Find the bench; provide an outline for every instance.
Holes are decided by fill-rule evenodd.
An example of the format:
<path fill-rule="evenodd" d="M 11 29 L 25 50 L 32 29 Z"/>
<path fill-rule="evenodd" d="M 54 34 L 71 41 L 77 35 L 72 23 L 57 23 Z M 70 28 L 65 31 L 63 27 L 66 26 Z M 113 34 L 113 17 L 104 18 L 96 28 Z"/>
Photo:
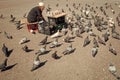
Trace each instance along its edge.
<path fill-rule="evenodd" d="M 27 21 L 27 18 L 22 18 L 21 20 L 21 24 L 26 24 L 27 26 L 28 31 L 30 32 L 30 30 L 37 31 L 38 31 L 38 22 L 30 23 Z"/>

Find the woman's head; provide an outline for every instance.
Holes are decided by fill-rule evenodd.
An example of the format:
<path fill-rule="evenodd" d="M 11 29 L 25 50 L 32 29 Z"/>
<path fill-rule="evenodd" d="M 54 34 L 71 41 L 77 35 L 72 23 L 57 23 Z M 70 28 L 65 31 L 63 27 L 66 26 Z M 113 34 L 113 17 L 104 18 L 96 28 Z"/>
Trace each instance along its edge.
<path fill-rule="evenodd" d="M 43 2 L 39 2 L 39 7 L 41 10 L 42 12 L 44 10 L 45 6 Z"/>

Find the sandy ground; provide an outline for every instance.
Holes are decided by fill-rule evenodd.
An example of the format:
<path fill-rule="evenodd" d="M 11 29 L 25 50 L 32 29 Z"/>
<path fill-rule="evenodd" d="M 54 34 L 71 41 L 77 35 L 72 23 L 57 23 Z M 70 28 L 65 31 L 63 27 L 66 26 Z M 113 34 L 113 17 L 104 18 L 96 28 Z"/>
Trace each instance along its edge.
<path fill-rule="evenodd" d="M 91 49 L 93 45 L 92 42 L 87 46 L 84 48 L 82 47 L 84 39 L 87 35 L 88 34 L 83 34 L 83 38 L 75 38 L 73 43 L 73 47 L 75 47 L 76 51 L 72 54 L 64 56 L 61 52 L 70 44 L 66 43 L 65 43 L 60 47 L 54 49 L 49 53 L 45 55 L 40 56 L 41 63 L 47 60 L 48 60 L 46 64 L 38 69 L 32 72 L 30 71 L 36 54 L 33 54 L 43 46 L 38 46 L 39 42 L 45 37 L 45 35 L 37 33 L 35 35 L 28 32 L 26 26 L 23 26 L 23 28 L 19 30 L 16 30 L 16 28 L 14 24 L 9 22 L 10 18 L 10 14 L 13 14 L 18 20 L 22 18 L 23 14 L 27 12 L 28 13 L 31 8 L 35 6 L 36 6 L 39 1 L 40 0 L 0 0 L 0 14 L 4 14 L 5 18 L 4 19 L 0 19 L 0 33 L 1 31 L 0 35 L 0 49 L 2 48 L 2 44 L 5 43 L 9 50 L 13 49 L 13 51 L 8 59 L 8 65 L 12 65 L 17 63 L 18 64 L 11 69 L 3 72 L 0 72 L 0 80 L 50 80 L 115 80 L 115 78 L 108 70 L 109 63 L 113 63 L 116 66 L 118 74 L 120 74 L 120 63 L 119 65 L 120 57 L 120 41 L 112 38 L 110 36 L 110 40 L 105 44 L 107 44 L 106 46 L 100 45 L 100 47 L 98 53 L 94 59 L 91 54 Z M 65 9 L 67 13 L 69 13 L 67 8 L 64 6 L 68 3 L 69 7 L 71 7 L 73 2 L 77 4 L 81 2 L 82 6 L 87 3 L 94 6 L 100 6 L 107 2 L 113 5 L 114 10 L 116 11 L 115 15 L 113 15 L 109 12 L 108 12 L 111 17 L 115 18 L 116 14 L 117 14 L 120 13 L 120 9 L 117 9 L 119 8 L 113 4 L 118 1 L 120 0 L 71 0 L 66 1 L 64 0 L 44 0 L 44 1 L 47 6 L 49 3 L 53 10 L 60 9 Z M 108 51 L 108 47 L 109 43 L 113 43 L 112 44 L 118 53 L 117 57 Z M 51 54 L 56 50 L 58 51 L 58 55 L 62 56 L 62 58 L 58 60 L 54 60 L 51 56 Z M 29 46 L 30 49 L 34 49 L 34 51 L 27 53 L 25 52 L 21 49 L 25 44 Z M 20 45 L 19 42 L 25 35 L 29 40 L 30 38 L 30 42 Z M 5 37 L 3 33 L 5 31 L 9 33 L 14 37 L 10 40 Z M 1 49 L 0 52 L 0 64 L 6 58 L 3 53 Z M 120 27 L 117 26 L 117 31 L 119 32 L 120 31 Z M 59 3 L 59 7 L 57 8 L 55 7 L 57 3 Z M 49 36 L 48 41 L 52 41 L 55 39 L 50 39 L 50 37 Z M 58 41 L 62 41 L 63 37 L 61 37 Z M 90 37 L 91 41 L 94 37 Z M 50 50 L 48 44 L 47 49 Z M 97 32 L 99 36 L 101 33 Z M 46 11 L 42 12 L 45 13 L 45 12 Z M 46 18 L 45 14 L 44 15 Z"/>

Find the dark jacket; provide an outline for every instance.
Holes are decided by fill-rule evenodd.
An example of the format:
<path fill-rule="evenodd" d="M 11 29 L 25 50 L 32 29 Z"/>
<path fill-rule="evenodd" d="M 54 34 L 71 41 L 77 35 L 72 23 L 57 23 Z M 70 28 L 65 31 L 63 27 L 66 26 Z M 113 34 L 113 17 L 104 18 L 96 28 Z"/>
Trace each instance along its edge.
<path fill-rule="evenodd" d="M 29 23 L 38 22 L 45 19 L 43 17 L 42 15 L 42 12 L 37 5 L 36 7 L 32 8 L 28 14 L 27 19 Z"/>

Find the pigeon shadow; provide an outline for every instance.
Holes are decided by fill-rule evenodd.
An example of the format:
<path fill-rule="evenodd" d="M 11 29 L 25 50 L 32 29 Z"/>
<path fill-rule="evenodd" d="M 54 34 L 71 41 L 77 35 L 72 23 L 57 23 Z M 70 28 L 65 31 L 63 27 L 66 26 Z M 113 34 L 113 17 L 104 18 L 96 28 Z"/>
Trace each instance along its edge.
<path fill-rule="evenodd" d="M 8 51 L 8 53 L 7 57 L 9 57 L 13 51 L 13 49 L 12 49 Z"/>
<path fill-rule="evenodd" d="M 19 30 L 23 28 L 24 27 L 21 27 L 17 28 L 17 30 Z"/>
<path fill-rule="evenodd" d="M 63 43 L 59 44 L 55 47 L 60 47 Z"/>
<path fill-rule="evenodd" d="M 45 44 L 49 44 L 53 41 L 50 41 Z"/>
<path fill-rule="evenodd" d="M 52 57 L 56 60 L 57 60 L 61 58 L 63 56 L 57 56 L 56 58 Z"/>
<path fill-rule="evenodd" d="M 47 44 L 46 45 L 51 43 L 53 41 L 48 41 L 50 42 L 46 42 L 45 44 L 40 43 L 39 46 L 43 45 Z"/>
<path fill-rule="evenodd" d="M 34 49 L 29 49 L 25 52 L 30 52 L 34 51 Z"/>
<path fill-rule="evenodd" d="M 75 41 L 69 41 L 65 43 L 71 43 Z"/>
<path fill-rule="evenodd" d="M 40 63 L 39 67 L 41 67 L 45 65 L 47 61 L 48 60 L 45 61 Z"/>
<path fill-rule="evenodd" d="M 30 42 L 30 40 L 26 40 L 24 43 L 20 43 L 22 44 Z"/>
<path fill-rule="evenodd" d="M 5 71 L 12 69 L 16 64 L 17 66 L 17 63 L 15 63 L 15 64 L 7 66 L 3 71 L 2 69 L 2 72 Z"/>
<path fill-rule="evenodd" d="M 75 53 L 73 52 L 77 49 L 75 48 L 71 51 L 70 52 L 69 54 Z"/>

